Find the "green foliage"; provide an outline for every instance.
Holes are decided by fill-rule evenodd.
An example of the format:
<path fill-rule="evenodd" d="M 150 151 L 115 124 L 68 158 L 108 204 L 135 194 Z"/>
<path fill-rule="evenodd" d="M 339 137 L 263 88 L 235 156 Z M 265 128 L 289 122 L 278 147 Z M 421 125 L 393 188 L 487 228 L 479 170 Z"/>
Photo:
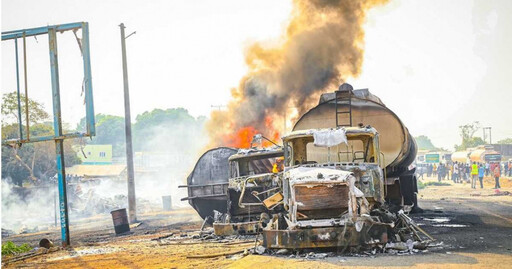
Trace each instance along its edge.
<path fill-rule="evenodd" d="M 150 112 L 146 112 L 136 117 L 136 122 L 133 126 L 134 142 L 134 149 L 137 151 L 169 151 L 178 152 L 185 154 L 196 152 L 201 145 L 202 130 L 205 118 L 200 116 L 197 120 L 189 114 L 187 110 L 182 108 L 165 109 L 155 109 Z"/>
<path fill-rule="evenodd" d="M 424 181 L 418 180 L 417 181 L 417 188 L 420 189 L 424 189 L 425 187 L 425 183 L 422 182 Z"/>
<path fill-rule="evenodd" d="M 188 152 L 195 152 L 201 145 L 198 141 L 202 133 L 203 126 L 206 121 L 206 117 L 202 116 L 197 119 L 190 115 L 186 109 L 180 108 L 173 108 L 171 109 L 155 109 L 142 113 L 136 117 L 136 121 L 132 126 L 132 139 L 135 151 L 167 151 L 171 150 L 181 152 L 185 154 Z M 113 157 L 121 157 L 125 155 L 125 126 L 123 117 L 101 114 L 97 114 L 95 118 L 96 120 L 96 136 L 86 142 L 90 144 L 111 144 L 113 147 Z M 83 118 L 77 126 L 77 131 L 81 131 L 85 129 L 85 118 Z M 192 146 L 189 141 L 194 141 Z"/>
<path fill-rule="evenodd" d="M 430 181 L 425 183 L 424 182 L 424 186 L 451 186 L 451 184 L 446 182 Z"/>
<path fill-rule="evenodd" d="M 512 138 L 508 138 L 500 140 L 496 143 L 499 144 L 512 144 Z"/>
<path fill-rule="evenodd" d="M 14 255 L 30 251 L 33 248 L 26 244 L 26 243 L 19 246 L 18 246 L 14 243 L 11 241 L 5 242 L 7 243 L 2 244 L 2 255 Z"/>
<path fill-rule="evenodd" d="M 92 140 L 88 140 L 88 144 L 95 144 L 99 145 L 106 144 L 111 144 L 113 147 L 113 156 L 115 157 L 124 156 L 125 148 L 125 127 L 124 118 L 117 116 L 102 114 L 98 114 L 95 116 L 96 126 L 96 136 L 93 137 Z M 78 126 L 77 127 L 77 131 L 85 131 L 85 118 L 82 118 Z"/>
<path fill-rule="evenodd" d="M 2 103 L 1 107 L 2 119 L 2 125 L 12 123 L 18 122 L 18 104 L 16 91 L 15 92 L 7 93 L 2 96 Z M 36 101 L 29 98 L 28 100 L 29 114 L 29 120 L 31 124 L 35 123 L 39 123 L 46 120 L 50 118 L 49 114 L 45 111 L 44 106 Z M 21 101 L 22 121 L 26 120 L 25 119 L 25 98 L 23 94 L 20 94 Z"/>
<path fill-rule="evenodd" d="M 478 137 L 473 137 L 463 141 L 461 145 L 455 145 L 455 149 L 458 151 L 460 151 L 464 150 L 468 148 L 472 148 L 476 147 L 480 145 L 485 145 L 485 141 L 482 138 Z"/>
<path fill-rule="evenodd" d="M 437 150 L 437 148 L 436 148 L 428 137 L 424 135 L 420 135 L 422 136 L 415 137 L 416 142 L 419 149 L 422 150 Z"/>
<path fill-rule="evenodd" d="M 459 127 L 461 133 L 460 134 L 464 142 L 465 139 L 466 140 L 470 139 L 473 137 L 474 133 L 480 129 L 480 123 L 477 121 L 474 122 L 469 124 L 467 124 L 460 126 Z"/>
<path fill-rule="evenodd" d="M 45 180 L 57 173 L 56 166 L 55 142 L 51 141 L 24 144 L 20 147 L 2 146 L 2 178 L 11 177 L 16 185 L 22 186 L 23 180 L 30 179 L 36 181 L 40 179 Z M 73 149 L 73 146 L 76 142 L 72 140 L 64 140 L 64 157 L 66 166 L 71 166 L 80 163 L 76 150 Z M 38 123 L 30 127 L 31 136 L 45 136 L 53 134 L 53 128 L 50 123 Z M 2 137 L 13 138 L 17 138 L 17 129 L 12 127 L 18 124 L 10 124 L 12 125 L 2 126 Z"/>
<path fill-rule="evenodd" d="M 149 127 L 159 125 L 172 125 L 177 123 L 186 125 L 195 123 L 195 119 L 190 115 L 186 109 L 182 108 L 175 108 L 163 110 L 161 109 L 155 109 L 150 112 L 146 112 L 136 117 L 136 122 L 133 129 L 140 130 L 144 130 Z"/>
<path fill-rule="evenodd" d="M 52 140 L 46 142 L 28 143 L 21 145 L 21 147 L 2 146 L 2 166 L 1 168 L 2 178 L 11 177 L 15 184 L 21 186 L 24 180 L 31 179 L 35 185 L 41 183 L 40 179 L 45 180 L 56 174 L 56 161 L 55 144 Z M 2 119 L 9 119 L 2 122 L 2 140 L 7 139 L 15 139 L 19 138 L 19 127 L 17 121 L 17 99 L 15 93 L 3 94 L 2 113 Z M 43 122 L 49 118 L 48 114 L 44 109 L 43 105 L 33 100 L 29 99 L 30 133 L 31 137 L 42 136 L 50 136 L 54 134 L 53 126 L 51 122 Z M 72 146 L 77 141 L 71 140 L 65 140 L 64 144 L 65 162 L 67 166 L 73 165 L 81 162 Z"/>
<path fill-rule="evenodd" d="M 460 126 L 459 126 L 461 138 L 462 138 L 462 142 L 460 145 L 456 145 L 454 146 L 456 151 L 461 151 L 470 148 L 485 144 L 485 142 L 482 138 L 478 137 L 473 137 L 473 136 L 480 128 L 480 123 L 478 121 L 468 124 Z"/>
<path fill-rule="evenodd" d="M 451 184 L 446 182 L 442 182 L 434 181 L 424 182 L 418 179 L 417 184 L 418 189 L 423 189 L 427 187 L 428 186 L 451 186 Z"/>

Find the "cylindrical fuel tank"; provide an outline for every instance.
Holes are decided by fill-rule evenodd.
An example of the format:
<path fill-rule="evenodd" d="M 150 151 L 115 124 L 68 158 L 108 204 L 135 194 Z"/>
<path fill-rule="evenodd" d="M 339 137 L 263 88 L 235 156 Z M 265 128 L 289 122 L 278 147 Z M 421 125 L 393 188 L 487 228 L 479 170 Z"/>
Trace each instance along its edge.
<path fill-rule="evenodd" d="M 401 168 L 400 170 L 408 166 L 414 161 L 417 151 L 415 140 L 409 133 L 407 129 L 395 113 L 385 106 L 379 98 L 369 92 L 368 89 L 352 90 L 351 99 L 351 108 L 352 126 L 356 126 L 360 123 L 374 127 L 379 132 L 380 144 L 380 149 L 384 156 L 384 162 L 387 168 Z M 319 104 L 315 107 L 311 109 L 300 118 L 294 126 L 293 130 L 299 130 L 321 128 L 331 128 L 336 127 L 336 101 L 338 104 L 338 111 L 349 111 L 349 102 L 347 98 L 339 99 L 335 99 L 335 93 L 328 93 L 321 96 Z M 346 123 L 350 114 L 338 114 L 338 121 Z"/>
<path fill-rule="evenodd" d="M 490 161 L 497 161 L 501 160 L 501 155 L 499 152 L 489 149 L 483 149 L 480 148 L 473 150 L 469 156 L 470 160 L 476 162 L 480 163 L 484 163 Z"/>
<path fill-rule="evenodd" d="M 470 153 L 469 151 L 457 151 L 459 152 L 454 152 L 451 156 L 451 160 L 454 162 L 464 163 L 464 164 L 468 162 L 469 161 L 469 157 Z"/>
<path fill-rule="evenodd" d="M 239 149 L 224 147 L 220 147 L 209 150 L 202 155 L 197 162 L 193 170 L 187 178 L 188 198 L 190 204 L 199 214 L 203 218 L 213 215 L 213 209 L 226 214 L 227 208 L 227 196 L 226 194 L 229 176 L 229 165 L 228 158 L 232 155 L 237 153 Z"/>
<path fill-rule="evenodd" d="M 484 149 L 475 149 L 477 150 L 473 150 L 469 155 L 470 160 L 473 162 L 485 162 L 484 155 L 486 152 L 486 150 Z"/>

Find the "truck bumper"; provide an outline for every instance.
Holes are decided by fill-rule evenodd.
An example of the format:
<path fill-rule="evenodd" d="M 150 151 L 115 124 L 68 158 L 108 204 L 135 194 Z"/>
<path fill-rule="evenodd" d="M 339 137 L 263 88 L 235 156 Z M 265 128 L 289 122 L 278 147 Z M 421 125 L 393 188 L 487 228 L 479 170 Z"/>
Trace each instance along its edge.
<path fill-rule="evenodd" d="M 387 229 L 390 225 L 366 222 L 358 233 L 354 224 L 350 225 L 334 227 L 328 227 L 304 229 L 304 228 L 293 230 L 263 230 L 263 246 L 272 249 L 292 249 L 315 248 L 341 247 L 356 246 L 368 246 L 387 243 L 388 239 Z"/>

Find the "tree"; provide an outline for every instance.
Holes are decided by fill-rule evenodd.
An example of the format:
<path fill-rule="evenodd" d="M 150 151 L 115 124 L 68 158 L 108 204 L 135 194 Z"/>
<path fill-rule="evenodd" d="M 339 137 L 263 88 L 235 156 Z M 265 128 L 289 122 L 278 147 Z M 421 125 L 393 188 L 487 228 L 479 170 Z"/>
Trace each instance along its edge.
<path fill-rule="evenodd" d="M 2 146 L 2 178 L 9 177 L 13 179 L 14 183 L 21 186 L 23 181 L 28 179 L 38 184 L 46 180 L 57 173 L 56 164 L 55 142 L 51 141 L 44 142 L 27 143 L 20 145 L 6 146 Z M 69 166 L 80 163 L 77 153 L 73 148 L 74 141 L 70 140 L 64 140 L 64 157 L 66 166 Z M 44 136 L 53 134 L 53 127 L 48 123 L 38 123 L 30 127 L 31 136 Z M 12 125 L 2 127 L 2 136 L 13 136 L 12 132 L 16 133 L 17 129 L 11 127 L 18 124 L 10 124 Z"/>
<path fill-rule="evenodd" d="M 160 151 L 179 152 L 182 154 L 194 154 L 204 146 L 206 139 L 204 134 L 202 133 L 205 120 L 204 117 L 195 118 L 189 114 L 187 110 L 183 108 L 173 108 L 164 110 L 160 109 L 155 109 L 149 112 L 145 112 L 136 117 L 136 122 L 133 127 L 134 135 L 134 150 L 139 151 Z"/>
<path fill-rule="evenodd" d="M 455 145 L 455 150 L 459 151 L 478 146 L 479 145 L 484 145 L 485 143 L 482 138 L 478 137 L 473 137 L 475 133 L 479 130 L 481 125 L 478 121 L 476 121 L 472 123 L 459 126 L 460 131 L 460 135 L 462 139 L 462 143 L 459 145 Z"/>
<path fill-rule="evenodd" d="M 512 144 L 512 138 L 508 138 L 500 140 L 496 143 L 499 144 Z"/>
<path fill-rule="evenodd" d="M 2 146 L 2 178 L 11 177 L 14 183 L 21 186 L 24 180 L 29 179 L 37 184 L 46 179 L 52 176 L 57 172 L 56 167 L 56 162 L 55 143 L 52 141 L 28 143 L 20 145 L 6 146 Z M 1 109 L 2 115 L 2 140 L 19 138 L 19 131 L 17 119 L 17 98 L 15 93 L 3 94 L 3 101 Z M 29 99 L 29 108 L 30 134 L 32 137 L 39 136 L 50 136 L 54 134 L 52 123 L 44 123 L 49 117 L 48 113 L 44 110 L 44 106 L 36 101 Z M 65 162 L 67 166 L 81 162 L 72 146 L 76 142 L 69 140 L 64 141 Z"/>
<path fill-rule="evenodd" d="M 436 148 L 428 137 L 424 135 L 419 135 L 421 136 L 415 137 L 415 139 L 419 150 L 436 150 L 439 148 Z"/>
<path fill-rule="evenodd" d="M 475 122 L 468 124 L 460 126 L 459 125 L 460 133 L 460 134 L 463 140 L 467 140 L 471 139 L 476 132 L 477 131 L 479 130 L 481 125 L 480 124 L 478 121 L 475 121 Z"/>
<path fill-rule="evenodd" d="M 108 144 L 112 145 L 113 151 L 113 156 L 116 157 L 124 156 L 125 148 L 125 127 L 124 118 L 122 117 L 104 114 L 98 114 L 95 116 L 96 126 L 96 134 L 87 144 Z M 77 131 L 85 131 L 85 118 L 82 118 L 80 122 L 77 127 Z"/>
<path fill-rule="evenodd" d="M 2 99 L 1 111 L 2 115 L 2 125 L 18 122 L 18 111 L 17 92 L 11 92 L 9 93 L 3 94 Z M 44 106 L 36 101 L 29 98 L 28 100 L 29 112 L 29 119 L 30 123 L 39 123 L 49 119 L 50 118 L 49 114 L 45 111 Z M 26 120 L 25 119 L 25 96 L 22 94 L 20 94 L 21 101 L 22 121 Z"/>
<path fill-rule="evenodd" d="M 132 130 L 134 147 L 134 151 L 165 151 L 182 152 L 187 153 L 203 146 L 202 139 L 202 129 L 207 117 L 202 116 L 197 119 L 190 115 L 186 109 L 180 108 L 173 108 L 171 109 L 155 109 L 148 111 L 136 116 L 136 123 L 132 125 Z M 111 144 L 113 148 L 113 156 L 118 157 L 125 156 L 125 125 L 123 117 L 103 114 L 97 114 L 95 118 L 96 120 L 96 136 L 86 142 L 89 144 Z M 85 118 L 83 118 L 78 125 L 76 131 L 81 131 L 85 130 Z"/>

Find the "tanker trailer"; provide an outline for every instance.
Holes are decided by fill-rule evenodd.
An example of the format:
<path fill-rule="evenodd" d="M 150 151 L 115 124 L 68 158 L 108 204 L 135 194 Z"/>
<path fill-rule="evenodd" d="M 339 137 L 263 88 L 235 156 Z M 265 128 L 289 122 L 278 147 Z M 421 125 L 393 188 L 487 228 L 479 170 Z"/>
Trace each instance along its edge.
<path fill-rule="evenodd" d="M 211 223 L 213 223 L 213 219 L 208 217 L 213 217 L 214 210 L 222 213 L 226 213 L 227 207 L 227 195 L 229 172 L 229 165 L 228 160 L 230 156 L 237 153 L 239 149 L 224 147 L 219 147 L 207 151 L 200 157 L 191 173 L 187 178 L 187 185 L 178 186 L 188 188 L 188 196 L 180 200 L 188 200 L 190 205 L 196 210 L 201 217 Z"/>
<path fill-rule="evenodd" d="M 464 164 L 468 163 L 470 159 L 469 158 L 470 153 L 471 155 L 471 151 L 464 150 L 466 151 L 458 151 L 453 153 L 451 157 L 451 160 L 454 162 L 462 163 Z"/>
<path fill-rule="evenodd" d="M 415 169 L 410 167 L 416 157 L 417 149 L 416 142 L 402 122 L 395 113 L 384 105 L 380 98 L 370 93 L 368 89 L 353 90 L 352 85 L 344 83 L 336 92 L 321 94 L 319 104 L 301 116 L 294 126 L 293 131 L 301 130 L 327 128 L 358 126 L 371 126 L 378 131 L 380 139 L 380 153 L 383 158 L 383 165 L 385 174 L 386 194 L 386 200 L 392 204 L 399 205 L 414 205 L 413 212 L 421 212 L 417 202 L 417 184 L 414 173 Z"/>
<path fill-rule="evenodd" d="M 493 149 L 492 147 L 488 148 L 484 146 L 480 146 L 478 147 L 470 150 L 470 152 L 469 157 L 472 162 L 482 163 L 491 162 L 497 162 L 501 161 L 501 154 Z"/>

